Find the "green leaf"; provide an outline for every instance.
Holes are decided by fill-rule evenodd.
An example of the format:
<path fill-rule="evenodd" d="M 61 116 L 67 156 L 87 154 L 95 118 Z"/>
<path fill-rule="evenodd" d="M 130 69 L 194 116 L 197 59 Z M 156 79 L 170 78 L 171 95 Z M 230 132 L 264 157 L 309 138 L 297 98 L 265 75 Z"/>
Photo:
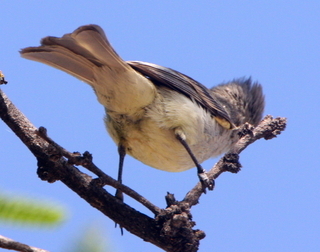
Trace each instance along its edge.
<path fill-rule="evenodd" d="M 2 221 L 20 224 L 36 225 L 45 226 L 50 226 L 55 225 L 62 222 L 66 217 L 66 211 L 62 207 L 55 204 L 44 201 L 37 200 L 25 198 L 26 197 L 12 196 L 12 197 L 0 194 L 0 220 Z"/>

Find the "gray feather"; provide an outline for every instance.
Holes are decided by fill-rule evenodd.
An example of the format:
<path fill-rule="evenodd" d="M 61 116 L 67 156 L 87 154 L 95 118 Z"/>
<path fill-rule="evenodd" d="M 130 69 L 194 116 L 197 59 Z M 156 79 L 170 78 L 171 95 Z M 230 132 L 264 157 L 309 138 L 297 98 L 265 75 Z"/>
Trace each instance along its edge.
<path fill-rule="evenodd" d="M 260 122 L 264 110 L 265 102 L 264 96 L 262 90 L 262 86 L 258 83 L 252 83 L 251 78 L 246 79 L 242 78 L 243 79 L 236 79 L 228 83 L 216 86 L 211 89 L 211 94 L 213 98 L 218 100 L 223 105 L 230 115 L 235 125 L 239 126 L 247 122 L 255 126 Z"/>

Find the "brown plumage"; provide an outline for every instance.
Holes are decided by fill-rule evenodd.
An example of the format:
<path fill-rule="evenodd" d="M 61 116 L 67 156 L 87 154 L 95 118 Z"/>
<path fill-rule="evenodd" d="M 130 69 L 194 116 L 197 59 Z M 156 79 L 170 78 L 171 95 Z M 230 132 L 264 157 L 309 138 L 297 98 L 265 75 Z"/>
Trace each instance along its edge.
<path fill-rule="evenodd" d="M 105 107 L 106 113 L 105 123 L 109 134 L 119 147 L 121 160 L 127 153 L 144 163 L 158 169 L 175 172 L 182 171 L 197 166 L 199 175 L 205 172 L 199 164 L 205 160 L 228 151 L 237 139 L 236 127 L 246 122 L 256 125 L 261 118 L 264 107 L 264 98 L 261 85 L 257 83 L 252 84 L 250 79 L 240 79 L 208 89 L 200 83 L 185 75 L 169 68 L 146 62 L 122 60 L 112 47 L 102 29 L 96 25 L 86 25 L 60 38 L 54 37 L 47 37 L 41 40 L 41 46 L 24 48 L 21 52 L 22 57 L 44 63 L 66 72 L 89 84 L 94 90 L 100 103 Z"/>

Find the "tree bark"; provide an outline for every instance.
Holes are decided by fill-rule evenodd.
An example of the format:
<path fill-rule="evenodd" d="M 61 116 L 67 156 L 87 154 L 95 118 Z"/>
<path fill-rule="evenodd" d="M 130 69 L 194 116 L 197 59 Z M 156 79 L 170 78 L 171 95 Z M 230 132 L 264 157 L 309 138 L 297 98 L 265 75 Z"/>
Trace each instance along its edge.
<path fill-rule="evenodd" d="M 205 237 L 204 231 L 193 229 L 195 222 L 191 218 L 190 208 L 197 203 L 203 191 L 200 181 L 194 188 L 188 192 L 183 201 L 176 201 L 172 195 L 167 196 L 168 207 L 164 209 L 159 208 L 133 190 L 119 183 L 104 173 L 93 164 L 91 155 L 87 152 L 82 155 L 77 153 L 73 154 L 67 151 L 48 137 L 44 128 L 38 129 L 14 106 L 4 93 L 0 89 L 0 117 L 30 150 L 37 159 L 38 177 L 51 183 L 59 180 L 90 204 L 131 233 L 169 252 L 196 252 L 199 247 L 199 241 Z M 227 154 L 208 172 L 209 178 L 215 179 L 224 171 L 238 172 L 241 166 L 238 160 L 240 152 L 244 150 L 248 145 L 261 138 L 270 139 L 281 133 L 286 128 L 286 119 L 266 116 L 255 129 L 246 123 L 239 131 L 241 138 Z M 110 194 L 102 187 L 107 184 L 119 189 L 148 208 L 156 217 L 152 218 L 139 212 Z M 99 177 L 93 178 L 77 169 L 74 165 L 81 165 L 94 172 Z"/>

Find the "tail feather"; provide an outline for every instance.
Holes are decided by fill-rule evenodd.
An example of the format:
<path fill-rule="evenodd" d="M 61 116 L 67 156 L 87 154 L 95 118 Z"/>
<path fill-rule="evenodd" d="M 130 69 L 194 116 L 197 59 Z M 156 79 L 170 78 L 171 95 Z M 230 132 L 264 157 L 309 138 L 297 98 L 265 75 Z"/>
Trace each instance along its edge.
<path fill-rule="evenodd" d="M 41 46 L 37 47 L 29 47 L 21 50 L 21 56 L 25 58 L 47 64 L 66 72 L 91 85 L 95 92 L 100 103 L 105 106 L 107 110 L 130 114 L 135 113 L 152 102 L 156 94 L 154 86 L 151 81 L 134 70 L 123 60 L 119 56 L 114 50 L 107 39 L 105 34 L 99 26 L 95 25 L 86 25 L 77 29 L 72 33 L 66 34 L 60 38 L 56 37 L 46 37 L 41 40 Z"/>
<path fill-rule="evenodd" d="M 121 67 L 126 69 L 130 69 L 129 65 L 124 61 L 120 57 L 113 49 L 106 36 L 103 30 L 99 26 L 93 25 L 86 25 L 88 26 L 83 26 L 74 31 L 71 35 L 72 38 L 77 41 L 78 44 L 89 51 L 93 56 L 95 58 L 99 60 L 102 64 L 106 64 L 115 67 Z"/>
<path fill-rule="evenodd" d="M 119 55 L 115 52 L 107 39 L 105 34 L 99 26 L 93 25 L 87 25 L 79 28 L 70 34 L 66 34 L 61 38 L 49 36 L 42 39 L 40 47 L 30 47 L 20 50 L 22 57 L 32 60 L 47 64 L 64 71 L 92 85 L 94 75 L 93 71 L 94 67 L 99 67 L 103 65 L 107 65 L 113 68 L 118 68 L 124 70 L 130 69 L 129 65 L 119 57 Z"/>
<path fill-rule="evenodd" d="M 91 61 L 94 65 L 98 66 L 98 67 L 102 65 L 101 62 L 96 59 L 91 52 L 84 48 L 71 36 L 73 34 L 66 34 L 61 38 L 50 36 L 46 37 L 41 40 L 41 45 L 47 47 L 51 47 L 58 46 L 67 49 L 75 54 L 84 58 L 87 60 Z"/>
<path fill-rule="evenodd" d="M 24 58 L 44 63 L 51 66 L 66 72 L 81 80 L 86 82 L 91 85 L 93 81 L 94 77 L 93 68 L 95 65 L 90 61 L 83 57 L 82 57 L 63 47 L 55 45 L 50 46 L 29 47 L 22 50 L 21 54 Z"/>

